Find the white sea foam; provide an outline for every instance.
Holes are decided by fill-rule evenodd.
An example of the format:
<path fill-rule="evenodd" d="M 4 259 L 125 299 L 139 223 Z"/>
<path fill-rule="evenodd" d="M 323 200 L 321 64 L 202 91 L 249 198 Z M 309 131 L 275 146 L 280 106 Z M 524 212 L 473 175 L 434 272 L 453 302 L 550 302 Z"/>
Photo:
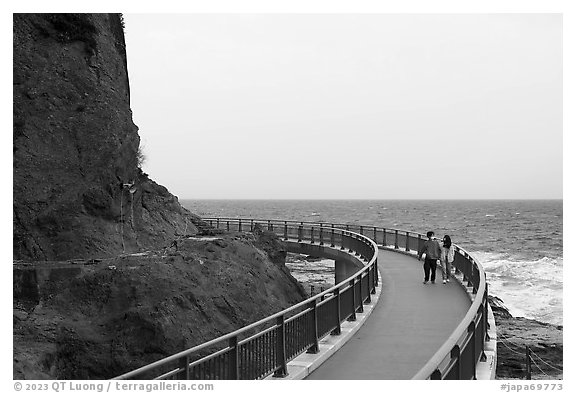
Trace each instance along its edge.
<path fill-rule="evenodd" d="M 563 326 L 563 315 L 562 311 L 563 301 L 562 293 L 563 289 L 563 259 L 545 257 L 535 260 L 523 260 L 512 255 L 504 253 L 475 252 L 471 253 L 482 265 L 486 272 L 490 293 L 502 299 L 513 316 L 518 316 L 545 321 Z"/>

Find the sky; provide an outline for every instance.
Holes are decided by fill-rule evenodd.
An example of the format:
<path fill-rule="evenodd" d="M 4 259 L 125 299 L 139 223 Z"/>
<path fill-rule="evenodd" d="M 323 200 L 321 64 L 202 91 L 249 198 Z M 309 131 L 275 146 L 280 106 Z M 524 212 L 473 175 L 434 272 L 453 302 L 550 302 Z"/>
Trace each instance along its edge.
<path fill-rule="evenodd" d="M 569 1 L 489 0 L 478 2 L 409 0 L 385 7 L 382 15 L 370 10 L 382 6 L 361 6 L 367 1 L 355 1 L 351 12 L 372 11 L 366 15 L 352 15 L 343 1 L 331 0 L 328 7 L 311 8 L 315 14 L 276 15 L 222 14 L 216 0 L 197 6 L 167 6 L 171 1 L 139 3 L 138 15 L 109 0 L 85 3 L 32 1 L 3 3 L 3 42 L 4 54 L 12 51 L 11 12 L 124 12 L 132 108 L 147 158 L 143 169 L 181 199 L 208 198 L 330 198 L 389 199 L 420 198 L 564 198 L 564 235 L 569 240 L 573 233 L 572 187 L 561 161 L 571 166 L 574 128 L 573 110 L 562 113 L 562 93 L 565 107 L 574 108 L 574 50 L 561 52 L 562 40 L 565 48 L 574 48 L 575 13 Z M 224 12 L 268 11 L 272 1 L 231 1 Z M 4 61 L 4 121 L 11 121 L 11 63 Z M 280 8 L 306 12 L 313 0 L 292 0 Z M 4 234 L 10 239 L 12 213 L 7 199 L 3 205 Z M 9 153 L 2 155 L 6 177 L 11 177 Z M 184 15 L 185 9 L 218 13 L 207 15 Z M 5 271 L 2 288 L 9 291 L 11 274 Z M 8 351 L 1 361 L 8 371 L 12 360 Z M 10 324 L 3 324 L 3 338 L 12 337 Z M 574 298 L 570 284 L 565 289 L 566 304 Z M 571 307 L 566 307 L 565 326 L 571 326 Z M 2 306 L 10 308 L 10 293 L 4 293 Z M 574 348 L 571 335 L 565 335 L 565 348 Z M 425 14 L 409 14 L 412 3 L 418 3 L 417 11 Z M 572 276 L 573 264 L 567 263 L 566 276 Z M 324 9 L 345 14 L 321 15 Z M 571 370 L 571 357 L 566 357 L 564 367 Z M 571 247 L 566 248 L 567 259 L 573 261 Z M 511 11 L 537 14 L 494 14 Z M 7 132 L 2 147 L 10 148 Z M 564 16 L 538 13 L 563 12 Z M 389 7 L 402 14 L 388 14 Z M 563 92 L 562 60 L 565 64 Z M 467 14 L 440 14 L 444 11 Z"/>
<path fill-rule="evenodd" d="M 562 14 L 182 14 L 124 14 L 132 109 L 146 159 L 142 169 L 181 199 L 534 199 L 563 198 L 562 71 Z"/>

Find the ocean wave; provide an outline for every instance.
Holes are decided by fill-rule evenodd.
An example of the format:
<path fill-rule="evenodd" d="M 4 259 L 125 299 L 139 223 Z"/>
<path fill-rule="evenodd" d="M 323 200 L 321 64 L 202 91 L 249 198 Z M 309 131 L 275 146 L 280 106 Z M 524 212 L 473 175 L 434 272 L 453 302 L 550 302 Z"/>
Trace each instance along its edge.
<path fill-rule="evenodd" d="M 519 256 L 508 253 L 475 252 L 471 255 L 482 264 L 486 273 L 490 293 L 501 298 L 513 316 L 520 316 L 562 325 L 563 315 L 563 258 L 544 257 L 532 260 L 523 259 Z"/>

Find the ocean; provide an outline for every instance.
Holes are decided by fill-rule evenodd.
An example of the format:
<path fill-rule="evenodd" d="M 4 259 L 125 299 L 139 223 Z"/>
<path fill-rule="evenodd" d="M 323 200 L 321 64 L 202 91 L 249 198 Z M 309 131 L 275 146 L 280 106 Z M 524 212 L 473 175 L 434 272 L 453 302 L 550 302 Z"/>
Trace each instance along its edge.
<path fill-rule="evenodd" d="M 454 242 L 466 250 L 481 263 L 486 271 L 490 294 L 500 297 L 513 316 L 528 318 L 563 326 L 563 200 L 318 200 L 181 200 L 182 205 L 195 214 L 205 217 L 216 217 L 272 219 L 359 224 L 405 230 L 422 233 L 433 230 L 438 238 L 448 233 Z M 324 265 L 304 260 L 296 260 L 289 266 L 294 276 L 323 269 Z"/>

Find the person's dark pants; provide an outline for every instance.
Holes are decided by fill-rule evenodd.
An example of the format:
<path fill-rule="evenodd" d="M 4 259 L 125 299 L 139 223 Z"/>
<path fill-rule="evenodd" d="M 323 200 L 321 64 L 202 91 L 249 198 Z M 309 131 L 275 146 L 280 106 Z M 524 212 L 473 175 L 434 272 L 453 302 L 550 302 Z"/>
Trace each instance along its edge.
<path fill-rule="evenodd" d="M 424 261 L 424 265 L 423 263 L 425 277 L 424 280 L 427 281 L 430 279 L 431 282 L 434 282 L 436 277 L 436 273 L 437 259 L 425 258 Z"/>

